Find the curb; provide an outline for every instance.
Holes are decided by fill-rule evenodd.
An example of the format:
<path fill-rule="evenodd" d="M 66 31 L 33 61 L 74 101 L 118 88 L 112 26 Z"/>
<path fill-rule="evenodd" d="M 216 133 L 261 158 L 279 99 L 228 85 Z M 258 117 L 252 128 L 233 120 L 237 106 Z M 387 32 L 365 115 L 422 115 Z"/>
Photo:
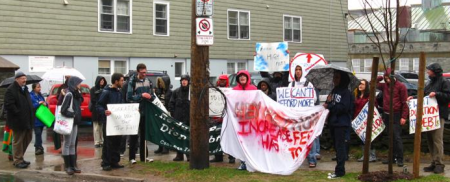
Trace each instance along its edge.
<path fill-rule="evenodd" d="M 10 175 L 25 181 L 31 180 L 46 181 L 72 181 L 95 182 L 142 182 L 146 181 L 145 179 L 125 177 L 100 175 L 96 174 L 83 173 L 72 175 L 68 175 L 64 172 L 58 172 L 36 171 L 32 170 L 16 171 L 10 171 L 0 170 L 0 175 Z"/>

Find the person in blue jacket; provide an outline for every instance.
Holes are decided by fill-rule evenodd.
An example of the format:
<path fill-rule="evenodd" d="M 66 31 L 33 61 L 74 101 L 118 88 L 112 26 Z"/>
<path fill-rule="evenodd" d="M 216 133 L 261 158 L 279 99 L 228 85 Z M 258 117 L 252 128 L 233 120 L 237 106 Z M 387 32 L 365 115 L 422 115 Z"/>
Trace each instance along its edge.
<path fill-rule="evenodd" d="M 328 124 L 330 126 L 330 130 L 331 135 L 334 140 L 334 144 L 336 152 L 336 158 L 337 164 L 334 173 L 330 173 L 328 176 L 329 179 L 333 179 L 341 177 L 345 175 L 345 163 L 347 152 L 346 145 L 348 141 L 346 134 L 350 128 L 351 124 L 352 115 L 353 109 L 353 95 L 348 88 L 350 80 L 348 73 L 337 70 L 335 70 L 333 79 L 334 87 L 323 106 L 328 109 L 329 109 Z"/>
<path fill-rule="evenodd" d="M 44 154 L 44 149 L 42 145 L 42 133 L 45 125 L 36 117 L 34 123 L 35 141 L 34 145 L 35 149 L 35 155 L 40 155 Z M 41 105 L 49 106 L 48 105 L 47 103 L 46 103 L 44 98 L 41 93 L 41 86 L 39 83 L 36 83 L 32 84 L 32 92 L 30 92 L 30 96 L 33 106 L 35 110 Z"/>

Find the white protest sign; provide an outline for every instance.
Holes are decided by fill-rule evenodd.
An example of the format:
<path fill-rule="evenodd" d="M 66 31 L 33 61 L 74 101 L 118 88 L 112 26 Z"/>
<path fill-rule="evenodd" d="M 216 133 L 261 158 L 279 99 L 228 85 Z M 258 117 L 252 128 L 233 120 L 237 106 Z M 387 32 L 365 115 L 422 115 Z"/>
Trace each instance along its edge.
<path fill-rule="evenodd" d="M 317 96 L 313 87 L 302 87 L 304 88 L 297 87 L 287 88 L 289 87 L 285 87 L 281 88 L 277 88 L 277 102 L 282 105 L 288 107 L 292 107 L 296 108 L 303 107 L 310 107 L 315 105 L 315 103 Z"/>
<path fill-rule="evenodd" d="M 297 53 L 292 60 L 290 64 L 289 75 L 290 73 L 289 80 L 290 82 L 294 80 L 295 70 L 296 66 L 301 66 L 302 68 L 302 78 L 303 78 L 308 74 L 311 69 L 318 65 L 327 65 L 328 63 L 324 58 L 324 56 L 320 54 L 306 53 Z"/>
<path fill-rule="evenodd" d="M 439 113 L 439 109 L 437 101 L 435 97 L 431 98 L 427 96 L 425 98 L 424 96 L 423 106 L 422 127 L 422 132 L 424 132 L 439 129 L 441 126 Z M 410 109 L 409 113 L 410 127 L 410 134 L 411 134 L 415 133 L 415 129 L 417 118 L 417 99 L 413 99 L 408 102 L 408 105 Z"/>
<path fill-rule="evenodd" d="M 213 20 L 210 18 L 196 18 L 196 44 L 200 46 L 209 46 L 213 45 L 214 41 L 213 24 Z"/>
<path fill-rule="evenodd" d="M 139 124 L 140 120 L 139 105 L 137 102 L 132 104 L 108 104 L 107 107 L 110 112 L 111 110 L 111 115 L 107 116 L 106 133 L 107 136 L 124 135 L 137 135 L 138 133 Z"/>
<path fill-rule="evenodd" d="M 275 43 L 257 43 L 256 46 L 256 54 L 254 58 L 254 70 L 257 71 L 288 71 L 289 69 L 289 60 L 288 43 L 286 42 L 279 42 Z"/>
<path fill-rule="evenodd" d="M 53 56 L 29 56 L 29 72 L 44 72 L 48 71 L 53 68 L 54 64 L 55 57 Z"/>
<path fill-rule="evenodd" d="M 365 142 L 367 124 L 369 107 L 368 106 L 368 102 L 367 102 L 355 119 L 352 122 L 352 127 L 357 135 L 360 137 L 363 142 Z M 371 141 L 372 141 L 379 135 L 380 135 L 385 128 L 385 125 L 381 117 L 381 116 L 376 108 L 374 108 L 374 115 L 372 125 L 372 130 Z"/>
<path fill-rule="evenodd" d="M 162 103 L 158 97 L 155 97 L 155 98 L 152 103 L 158 107 L 163 111 L 170 116 L 170 112 L 168 112 L 168 111 L 165 107 L 163 103 Z"/>
<path fill-rule="evenodd" d="M 212 117 L 217 117 L 222 115 L 222 111 L 224 110 L 225 102 L 226 102 L 226 98 L 219 92 L 215 89 L 211 88 L 209 90 L 209 116 Z M 230 88 L 219 88 L 224 94 L 233 89 Z"/>

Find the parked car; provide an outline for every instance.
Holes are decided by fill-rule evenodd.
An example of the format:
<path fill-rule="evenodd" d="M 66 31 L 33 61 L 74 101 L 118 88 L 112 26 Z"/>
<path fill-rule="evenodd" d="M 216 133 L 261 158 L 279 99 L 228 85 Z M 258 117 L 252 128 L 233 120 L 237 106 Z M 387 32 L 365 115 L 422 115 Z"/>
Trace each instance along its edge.
<path fill-rule="evenodd" d="M 157 77 L 159 77 L 168 76 L 167 71 L 151 70 L 147 70 L 146 78 L 147 77 L 153 83 L 153 87 L 156 88 L 156 81 Z M 129 70 L 129 73 L 123 77 L 125 77 L 125 82 L 128 81 L 130 76 L 136 73 L 136 71 L 134 70 Z M 172 87 L 174 86 L 170 85 L 170 89 L 172 89 Z M 172 84 L 172 79 L 171 82 Z"/>
<path fill-rule="evenodd" d="M 81 84 L 81 92 L 84 99 L 83 103 L 81 104 L 82 118 L 85 120 L 91 120 L 92 113 L 89 111 L 88 107 L 90 100 L 90 89 L 88 85 L 86 84 Z M 57 104 L 57 100 L 56 96 L 58 89 L 62 84 L 55 84 L 51 87 L 50 92 L 50 93 L 48 96 L 46 101 L 49 105 L 49 108 L 54 115 Z"/>
<path fill-rule="evenodd" d="M 395 73 L 395 75 L 394 75 L 397 80 L 398 81 L 402 82 L 406 87 L 407 88 L 408 96 L 415 95 L 417 95 L 417 85 L 413 83 L 412 83 L 402 76 L 401 73 Z M 359 79 L 365 79 L 369 81 L 370 81 L 370 79 L 371 73 L 356 73 L 355 76 Z M 385 73 L 381 72 L 378 72 L 378 76 L 381 76 Z"/>

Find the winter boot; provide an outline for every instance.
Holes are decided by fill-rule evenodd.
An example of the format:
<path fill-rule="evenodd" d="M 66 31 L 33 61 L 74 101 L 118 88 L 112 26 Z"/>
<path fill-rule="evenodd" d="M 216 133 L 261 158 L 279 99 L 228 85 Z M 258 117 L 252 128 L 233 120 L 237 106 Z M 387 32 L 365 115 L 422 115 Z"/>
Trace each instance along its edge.
<path fill-rule="evenodd" d="M 64 161 L 64 165 L 65 171 L 67 174 L 72 175 L 74 174 L 74 172 L 71 166 L 71 162 L 69 161 L 71 161 L 70 156 L 63 156 Z"/>
<path fill-rule="evenodd" d="M 214 158 L 211 160 L 209 161 L 212 162 L 223 162 L 223 154 L 216 154 Z"/>
<path fill-rule="evenodd" d="M 424 172 L 434 172 L 435 167 L 436 167 L 434 163 L 434 161 L 430 166 L 426 167 L 423 168 Z"/>
<path fill-rule="evenodd" d="M 434 173 L 437 174 L 445 173 L 444 172 L 445 165 L 441 164 L 437 165 L 436 165 L 434 169 Z"/>
<path fill-rule="evenodd" d="M 173 161 L 183 161 L 184 159 L 184 157 L 183 153 L 179 152 L 177 152 L 177 154 L 175 158 L 174 157 Z"/>
<path fill-rule="evenodd" d="M 72 168 L 75 173 L 81 173 L 81 170 L 78 168 L 77 163 L 77 155 L 70 155 L 71 158 Z"/>
<path fill-rule="evenodd" d="M 371 149 L 370 152 L 369 162 L 376 162 L 377 160 L 376 153 L 375 149 Z"/>

